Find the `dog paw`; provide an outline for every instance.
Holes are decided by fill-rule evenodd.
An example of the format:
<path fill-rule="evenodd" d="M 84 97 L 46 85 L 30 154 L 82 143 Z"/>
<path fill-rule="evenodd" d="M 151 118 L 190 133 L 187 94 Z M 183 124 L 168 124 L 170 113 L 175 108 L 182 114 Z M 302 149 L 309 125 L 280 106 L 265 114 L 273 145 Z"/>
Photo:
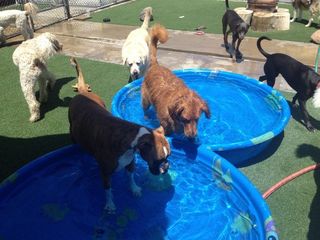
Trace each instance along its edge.
<path fill-rule="evenodd" d="M 239 52 L 236 52 L 236 59 L 238 60 L 242 60 L 243 56 L 241 52 L 237 51 Z"/>
<path fill-rule="evenodd" d="M 39 120 L 40 118 L 40 114 L 33 114 L 35 115 L 31 115 L 31 117 L 29 119 L 30 122 L 35 122 Z"/>
<path fill-rule="evenodd" d="M 108 214 L 115 214 L 116 208 L 115 203 L 114 205 L 113 201 L 108 201 L 105 206 L 104 209 Z"/>
<path fill-rule="evenodd" d="M 307 126 L 306 126 L 308 130 L 308 131 L 312 132 L 315 132 L 316 130 L 311 124 L 307 124 Z"/>
<path fill-rule="evenodd" d="M 142 194 L 142 190 L 139 186 L 135 185 L 133 186 L 131 186 L 131 190 L 134 196 L 136 197 L 140 197 Z"/>

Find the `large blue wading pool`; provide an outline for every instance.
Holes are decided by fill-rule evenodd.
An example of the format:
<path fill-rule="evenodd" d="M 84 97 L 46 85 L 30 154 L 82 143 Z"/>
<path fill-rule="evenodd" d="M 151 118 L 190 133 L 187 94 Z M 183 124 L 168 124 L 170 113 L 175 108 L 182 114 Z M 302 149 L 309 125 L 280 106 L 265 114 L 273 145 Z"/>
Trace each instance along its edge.
<path fill-rule="evenodd" d="M 257 155 L 268 146 L 272 139 L 283 131 L 290 118 L 290 110 L 285 98 L 279 92 L 256 80 L 245 76 L 229 72 L 219 71 L 214 71 L 206 69 L 186 69 L 173 71 L 177 76 L 183 79 L 186 84 L 192 89 L 196 91 L 202 98 L 206 100 L 211 111 L 211 119 L 206 119 L 203 113 L 198 124 L 198 133 L 197 144 L 203 144 L 237 166 L 243 164 L 251 158 Z M 153 128 L 160 126 L 154 108 L 150 108 L 148 112 L 148 118 L 144 118 L 141 102 L 141 85 L 143 78 L 129 84 L 124 87 L 114 96 L 112 104 L 112 111 L 115 116 Z M 180 136 L 172 136 L 177 140 Z"/>
<path fill-rule="evenodd" d="M 170 168 L 167 174 L 156 177 L 149 174 L 146 163 L 137 156 L 136 182 L 142 187 L 142 197 L 133 197 L 128 190 L 127 179 L 124 170 L 114 174 L 112 178 L 112 186 L 115 203 L 117 207 L 116 213 L 111 215 L 104 212 L 105 196 L 96 160 L 77 145 L 72 145 L 48 154 L 35 160 L 19 170 L 0 185 L 0 239 L 21 240 L 69 240 L 73 239 L 82 240 L 96 239 L 103 240 L 109 239 L 130 240 L 144 239 L 149 240 L 165 239 L 180 240 L 192 240 L 196 239 L 207 240 L 219 239 L 224 240 L 278 240 L 274 224 L 267 205 L 255 188 L 243 174 L 227 161 L 204 147 L 182 151 L 173 148 L 172 154 L 169 158 Z"/>

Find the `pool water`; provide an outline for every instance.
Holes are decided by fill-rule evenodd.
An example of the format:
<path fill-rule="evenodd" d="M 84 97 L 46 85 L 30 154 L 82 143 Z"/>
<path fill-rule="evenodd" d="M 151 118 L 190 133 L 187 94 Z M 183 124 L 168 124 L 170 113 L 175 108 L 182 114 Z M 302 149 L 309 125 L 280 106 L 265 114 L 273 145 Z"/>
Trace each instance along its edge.
<path fill-rule="evenodd" d="M 240 145 L 244 142 L 253 139 L 270 132 L 279 125 L 282 126 L 286 125 L 289 117 L 284 118 L 283 106 L 279 102 L 285 99 L 279 99 L 279 95 L 273 95 L 270 90 L 266 92 L 266 87 L 262 88 L 257 81 L 243 76 L 225 72 L 223 73 L 208 71 L 198 72 L 176 71 L 176 75 L 181 77 L 188 86 L 199 94 L 208 104 L 211 111 L 211 119 L 206 119 L 203 113 L 198 124 L 198 134 L 197 143 L 211 145 L 213 149 L 226 149 L 233 145 Z M 113 109 L 113 113 L 121 118 L 154 128 L 159 126 L 155 111 L 153 107 L 148 110 L 146 119 L 144 116 L 141 103 L 141 84 L 138 83 L 126 89 L 125 96 L 119 96 L 118 102 L 114 103 Z"/>
<path fill-rule="evenodd" d="M 49 239 L 160 239 L 189 240 L 198 239 L 266 239 L 265 222 L 265 213 L 267 208 L 264 202 L 253 186 L 242 181 L 245 177 L 229 164 L 230 168 L 225 169 L 225 160 L 210 151 L 210 157 L 198 155 L 194 157 L 189 157 L 181 151 L 175 150 L 169 158 L 170 168 L 169 173 L 156 178 L 148 173 L 145 162 L 137 157 L 136 181 L 143 189 L 143 197 L 133 197 L 128 189 L 125 172 L 121 171 L 113 175 L 112 180 L 114 199 L 117 209 L 116 214 L 110 215 L 102 211 L 105 202 L 104 193 L 96 161 L 78 146 L 72 146 L 39 159 L 23 168 L 0 185 L 0 239 L 22 239 L 43 240 Z M 258 201 L 252 201 L 254 193 L 259 195 Z"/>

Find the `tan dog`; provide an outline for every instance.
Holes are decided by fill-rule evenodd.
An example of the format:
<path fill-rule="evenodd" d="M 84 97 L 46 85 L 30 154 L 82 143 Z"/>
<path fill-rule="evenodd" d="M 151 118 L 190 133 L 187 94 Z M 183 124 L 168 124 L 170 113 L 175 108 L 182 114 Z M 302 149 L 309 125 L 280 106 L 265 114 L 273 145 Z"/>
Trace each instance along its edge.
<path fill-rule="evenodd" d="M 24 11 L 12 9 L 8 10 L 0 11 L 0 45 L 4 43 L 6 41 L 4 33 L 5 28 L 6 28 L 11 25 L 15 25 L 16 28 L 20 31 L 24 38 L 24 40 L 30 39 L 34 37 L 33 21 L 32 16 L 35 16 L 38 11 L 38 7 L 33 3 L 29 2 L 24 4 Z"/>
<path fill-rule="evenodd" d="M 164 135 L 163 127 L 153 130 L 121 119 L 113 116 L 106 109 L 102 99 L 97 95 L 89 91 L 89 86 L 85 84 L 81 70 L 74 58 L 72 62 L 76 67 L 78 75 L 78 83 L 76 86 L 80 94 L 73 98 L 70 104 L 69 111 L 70 133 L 73 142 L 78 143 L 95 157 L 99 165 L 106 194 L 106 203 L 105 208 L 109 213 L 113 213 L 116 209 L 111 190 L 111 175 L 116 171 L 126 168 L 129 178 L 129 188 L 135 196 L 141 196 L 141 188 L 135 184 L 133 173 L 135 166 L 134 155 L 137 151 L 147 163 L 151 174 L 158 175 L 164 173 L 168 170 L 169 166 L 167 159 L 170 153 L 170 147 Z"/>
<path fill-rule="evenodd" d="M 320 1 L 318 0 L 293 0 L 292 4 L 293 6 L 293 17 L 290 22 L 294 22 L 295 21 L 297 17 L 297 12 L 299 21 L 302 17 L 302 14 L 303 10 L 307 10 L 310 12 L 311 18 L 310 16 L 308 23 L 304 26 L 309 28 L 314 19 L 313 18 L 320 13 Z"/>
<path fill-rule="evenodd" d="M 142 84 L 142 105 L 145 112 L 151 104 L 155 106 L 158 118 L 160 121 L 161 126 L 165 127 L 166 134 L 170 134 L 172 132 L 184 132 L 185 137 L 194 138 L 197 134 L 197 124 L 202 112 L 205 112 L 207 118 L 210 118 L 210 112 L 207 104 L 198 94 L 187 87 L 182 80 L 178 78 L 167 68 L 159 65 L 156 58 L 157 52 L 157 44 L 159 40 L 162 43 L 166 42 L 168 38 L 168 34 L 165 28 L 160 25 L 155 25 L 151 30 L 150 34 L 151 38 L 150 55 L 150 66 L 147 72 L 144 80 Z"/>
<path fill-rule="evenodd" d="M 130 70 L 130 75 L 129 82 L 144 76 L 145 72 L 148 67 L 149 63 L 149 51 L 150 39 L 148 31 L 149 22 L 152 15 L 152 7 L 148 7 L 143 10 L 144 15 L 144 19 L 143 23 L 140 28 L 134 30 L 130 32 L 122 48 L 122 56 L 123 64 L 128 66 Z"/>

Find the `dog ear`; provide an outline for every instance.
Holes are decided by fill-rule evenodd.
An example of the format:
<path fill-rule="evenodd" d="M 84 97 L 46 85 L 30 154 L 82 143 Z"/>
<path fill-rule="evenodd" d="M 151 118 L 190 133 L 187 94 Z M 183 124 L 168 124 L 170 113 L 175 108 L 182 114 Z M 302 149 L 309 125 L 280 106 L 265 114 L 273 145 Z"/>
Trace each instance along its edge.
<path fill-rule="evenodd" d="M 164 129 L 161 125 L 156 129 L 155 130 L 156 132 L 162 135 L 166 134 L 165 133 Z"/>
<path fill-rule="evenodd" d="M 144 66 L 145 62 L 145 58 L 140 57 L 140 61 Z"/>
<path fill-rule="evenodd" d="M 201 109 L 205 114 L 206 118 L 208 118 L 208 120 L 211 116 L 211 113 L 207 103 L 204 101 L 202 101 L 202 104 Z"/>
<path fill-rule="evenodd" d="M 58 40 L 50 38 L 50 42 L 51 42 L 53 47 L 56 52 L 60 52 L 58 51 L 62 50 L 62 47 L 58 41 Z"/>
<path fill-rule="evenodd" d="M 150 147 L 152 144 L 152 139 L 151 134 L 146 134 L 142 136 L 138 139 L 138 141 L 137 146 L 139 150 L 146 148 L 146 147 Z"/>

